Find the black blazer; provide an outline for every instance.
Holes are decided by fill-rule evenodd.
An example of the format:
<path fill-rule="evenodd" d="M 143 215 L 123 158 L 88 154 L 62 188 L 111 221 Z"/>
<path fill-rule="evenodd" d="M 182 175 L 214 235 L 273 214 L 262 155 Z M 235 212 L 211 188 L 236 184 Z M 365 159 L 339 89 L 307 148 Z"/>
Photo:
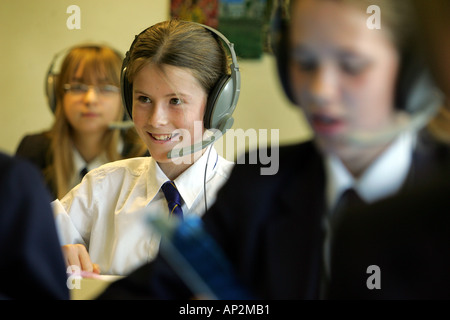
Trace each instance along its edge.
<path fill-rule="evenodd" d="M 260 175 L 261 164 L 237 164 L 228 181 L 219 192 L 215 203 L 204 216 L 205 227 L 219 244 L 234 267 L 238 277 L 251 291 L 256 298 L 269 299 L 318 299 L 320 294 L 322 254 L 324 236 L 322 221 L 325 210 L 325 173 L 323 163 L 323 158 L 312 141 L 297 145 L 281 147 L 279 155 L 279 172 L 274 175 Z M 140 296 L 168 299 L 190 297 L 190 292 L 176 280 L 160 254 L 155 261 L 142 267 L 129 277 L 114 284 L 105 294 L 106 298 L 123 297 L 131 297 L 138 292 Z M 449 154 L 435 145 L 419 143 L 413 155 L 413 163 L 404 189 L 418 183 Z"/>
<path fill-rule="evenodd" d="M 449 195 L 450 185 L 450 171 L 442 170 L 436 179 L 412 190 L 379 202 L 363 210 L 351 210 L 344 215 L 335 233 L 334 247 L 332 253 L 331 282 L 327 292 L 327 299 L 402 299 L 450 299 L 450 199 Z M 375 265 L 378 270 L 367 268 Z"/>
<path fill-rule="evenodd" d="M 28 162 L 0 154 L 0 273 L 2 277 L 0 281 L 0 299 L 69 299 L 69 291 L 66 284 L 67 277 L 63 258 L 50 205 L 50 197 L 37 170 Z"/>
<path fill-rule="evenodd" d="M 27 135 L 21 140 L 16 151 L 16 156 L 18 156 L 26 159 L 34 164 L 42 171 L 50 164 L 51 160 L 51 156 L 49 153 L 51 141 L 48 135 L 48 132 L 44 132 L 36 134 Z"/>

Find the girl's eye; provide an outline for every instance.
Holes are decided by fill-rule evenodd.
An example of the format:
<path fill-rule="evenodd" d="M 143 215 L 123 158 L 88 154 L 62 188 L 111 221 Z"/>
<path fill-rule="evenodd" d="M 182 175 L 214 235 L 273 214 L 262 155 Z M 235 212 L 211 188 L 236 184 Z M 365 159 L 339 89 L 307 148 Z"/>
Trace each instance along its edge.
<path fill-rule="evenodd" d="M 309 59 L 310 60 L 306 60 L 298 61 L 297 64 L 300 68 L 301 70 L 306 71 L 311 71 L 315 70 L 318 66 L 318 65 L 317 61 Z"/>
<path fill-rule="evenodd" d="M 142 103 L 151 103 L 151 102 L 150 98 L 149 98 L 145 96 L 139 96 L 138 99 L 139 102 Z"/>
<path fill-rule="evenodd" d="M 297 67 L 302 71 L 308 72 L 309 71 L 313 71 L 318 68 L 319 63 L 317 59 L 310 57 L 296 56 L 293 60 Z"/>
<path fill-rule="evenodd" d="M 348 74 L 354 76 L 358 75 L 362 73 L 369 67 L 370 63 L 369 61 L 360 59 L 348 59 L 350 60 L 345 60 L 341 62 L 341 69 Z"/>
<path fill-rule="evenodd" d="M 301 45 L 297 47 L 291 52 L 291 57 L 292 61 L 300 71 L 302 71 L 307 72 L 316 70 L 319 67 L 320 63 L 317 54 L 306 48 L 302 45 Z"/>
<path fill-rule="evenodd" d="M 182 100 L 178 98 L 174 98 L 170 99 L 170 104 L 174 105 L 178 105 L 182 104 Z"/>

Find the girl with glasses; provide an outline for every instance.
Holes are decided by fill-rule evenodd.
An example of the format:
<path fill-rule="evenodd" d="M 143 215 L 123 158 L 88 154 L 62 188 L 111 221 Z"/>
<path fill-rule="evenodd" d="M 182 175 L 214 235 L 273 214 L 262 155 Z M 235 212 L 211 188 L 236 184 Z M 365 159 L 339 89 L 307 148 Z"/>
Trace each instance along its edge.
<path fill-rule="evenodd" d="M 19 144 L 16 154 L 32 161 L 42 170 L 47 184 L 54 198 L 61 198 L 72 188 L 79 183 L 86 172 L 108 162 L 130 157 L 145 155 L 147 151 L 144 145 L 138 137 L 134 128 L 119 130 L 112 128 L 114 123 L 120 122 L 124 117 L 124 111 L 119 90 L 122 55 L 109 47 L 97 45 L 82 45 L 71 48 L 65 57 L 57 74 L 52 70 L 54 62 L 50 68 L 48 76 L 47 96 L 55 116 L 55 121 L 50 129 L 40 133 L 25 136 Z"/>

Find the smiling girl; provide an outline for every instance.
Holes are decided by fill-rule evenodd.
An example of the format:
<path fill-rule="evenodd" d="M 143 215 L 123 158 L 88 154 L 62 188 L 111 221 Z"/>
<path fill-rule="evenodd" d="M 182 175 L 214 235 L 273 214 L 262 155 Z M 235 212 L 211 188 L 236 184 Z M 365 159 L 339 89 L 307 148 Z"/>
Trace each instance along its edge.
<path fill-rule="evenodd" d="M 149 212 L 177 213 L 173 207 L 169 209 L 165 194 L 167 186 L 176 190 L 181 200 L 175 207 L 181 208 L 184 215 L 192 214 L 203 215 L 206 206 L 214 202 L 216 193 L 227 179 L 234 164 L 218 155 L 213 146 L 199 150 L 185 157 L 193 161 L 175 161 L 166 155 L 175 147 L 180 145 L 188 146 L 201 140 L 206 129 L 201 125 L 202 130 L 194 130 L 196 122 L 202 124 L 208 97 L 218 81 L 230 73 L 227 54 L 221 42 L 212 32 L 199 24 L 182 21 L 165 21 L 152 26 L 139 35 L 130 50 L 126 67 L 126 79 L 131 85 L 131 114 L 137 132 L 147 147 L 151 157 L 124 160 L 105 165 L 88 173 L 83 181 L 63 198 L 53 203 L 67 265 L 79 266 L 82 270 L 122 275 L 126 274 L 141 264 L 152 259 L 158 250 L 159 237 L 149 231 L 139 211 L 145 207 Z"/>

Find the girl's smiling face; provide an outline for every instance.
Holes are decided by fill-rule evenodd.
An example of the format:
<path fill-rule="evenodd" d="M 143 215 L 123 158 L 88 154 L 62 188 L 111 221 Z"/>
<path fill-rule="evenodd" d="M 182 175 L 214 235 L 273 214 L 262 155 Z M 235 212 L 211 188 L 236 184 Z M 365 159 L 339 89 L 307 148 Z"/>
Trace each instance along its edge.
<path fill-rule="evenodd" d="M 202 139 L 204 130 L 203 119 L 207 98 L 206 92 L 189 69 L 167 65 L 158 66 L 150 63 L 143 66 L 136 74 L 133 81 L 133 119 L 137 132 L 146 144 L 151 155 L 158 163 L 168 163 L 172 161 L 167 158 L 167 154 L 175 147 L 188 146 Z"/>

